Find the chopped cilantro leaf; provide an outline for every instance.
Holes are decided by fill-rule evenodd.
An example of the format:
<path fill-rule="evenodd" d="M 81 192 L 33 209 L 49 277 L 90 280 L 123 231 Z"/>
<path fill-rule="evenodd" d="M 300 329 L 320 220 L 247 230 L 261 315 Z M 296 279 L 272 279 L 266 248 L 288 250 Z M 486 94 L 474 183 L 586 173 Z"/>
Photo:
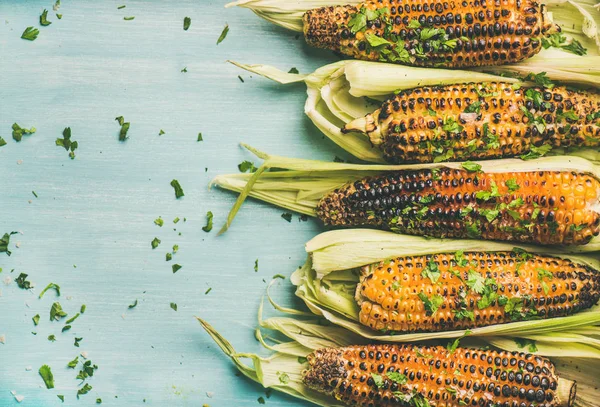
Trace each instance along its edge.
<path fill-rule="evenodd" d="M 297 359 L 297 360 L 299 364 L 303 364 L 308 362 L 308 359 L 306 357 L 302 357 L 300 355 Z"/>
<path fill-rule="evenodd" d="M 491 181 L 491 187 L 490 191 L 483 190 L 479 191 L 475 194 L 477 199 L 481 199 L 485 201 L 489 201 L 491 199 L 496 197 L 500 197 L 501 195 L 499 192 L 497 184 L 493 181 Z"/>
<path fill-rule="evenodd" d="M 167 252 L 165 257 L 166 259 L 166 261 L 171 261 L 172 259 L 172 254 L 168 252 Z"/>
<path fill-rule="evenodd" d="M 69 324 L 75 321 L 80 315 L 78 312 L 77 314 L 76 314 L 71 318 L 69 319 L 64 323 Z"/>
<path fill-rule="evenodd" d="M 288 72 L 288 73 L 293 74 L 299 74 L 299 72 L 297 68 L 296 67 L 292 67 Z"/>
<path fill-rule="evenodd" d="M 175 311 L 177 311 L 177 304 L 172 302 L 170 304 L 170 308 L 174 310 Z"/>
<path fill-rule="evenodd" d="M 469 288 L 475 292 L 479 294 L 483 294 L 485 287 L 485 279 L 480 273 L 473 270 L 468 270 L 468 279 L 466 283 Z"/>
<path fill-rule="evenodd" d="M 257 401 L 260 404 L 265 404 L 266 402 L 264 398 L 264 396 L 263 398 L 262 396 L 258 398 Z"/>
<path fill-rule="evenodd" d="M 160 129 L 159 134 L 159 136 L 162 135 L 166 134 L 165 133 L 163 129 Z"/>
<path fill-rule="evenodd" d="M 182 73 L 186 73 L 188 72 L 187 67 L 183 67 L 185 68 L 182 68 L 180 72 Z"/>
<path fill-rule="evenodd" d="M 50 319 L 51 321 L 55 320 L 57 321 L 67 316 L 67 313 L 64 312 L 59 302 L 56 302 L 52 304 L 50 312 Z"/>
<path fill-rule="evenodd" d="M 130 21 L 135 19 L 135 16 L 130 16 L 122 18 L 126 21 Z"/>
<path fill-rule="evenodd" d="M 409 21 L 408 28 L 412 29 L 416 29 L 421 27 L 421 25 L 417 19 L 413 19 Z"/>
<path fill-rule="evenodd" d="M 164 224 L 164 220 L 159 216 L 158 218 L 154 220 L 154 224 L 155 224 L 160 227 L 162 227 Z"/>
<path fill-rule="evenodd" d="M 205 295 L 207 295 L 212 289 L 210 286 L 205 292 Z"/>
<path fill-rule="evenodd" d="M 60 296 L 60 286 L 57 284 L 51 282 L 43 289 L 39 295 L 39 298 L 42 298 L 45 293 L 50 289 L 54 289 L 55 290 L 57 295 Z"/>
<path fill-rule="evenodd" d="M 445 299 L 440 295 L 436 294 L 429 298 L 425 293 L 421 292 L 418 295 L 424 305 L 427 315 L 431 316 L 431 315 L 435 314 L 438 309 L 443 303 Z"/>
<path fill-rule="evenodd" d="M 259 261 L 257 258 L 255 261 L 254 267 L 254 271 L 257 272 L 258 272 L 259 268 Z"/>
<path fill-rule="evenodd" d="M 9 257 L 12 253 L 9 249 L 8 251 L 8 246 L 10 242 L 10 236 L 19 233 L 15 231 L 9 233 L 5 233 L 1 239 L 0 237 L 0 253 L 5 252 Z"/>
<path fill-rule="evenodd" d="M 203 137 L 201 132 L 199 133 L 198 134 L 197 140 L 198 142 L 203 141 Z"/>
<path fill-rule="evenodd" d="M 51 24 L 51 22 L 47 20 L 48 10 L 46 9 L 44 9 L 39 19 L 40 25 L 45 26 L 47 26 Z"/>
<path fill-rule="evenodd" d="M 80 313 L 82 314 L 85 313 L 86 309 L 86 305 L 84 304 L 82 304 L 80 309 Z"/>
<path fill-rule="evenodd" d="M 135 300 L 132 304 L 128 305 L 128 309 L 130 309 L 135 308 L 138 304 L 138 299 L 135 299 Z"/>
<path fill-rule="evenodd" d="M 374 34 L 370 33 L 365 33 L 365 37 L 369 43 L 372 47 L 378 47 L 384 45 L 391 45 L 391 43 L 387 40 Z"/>
<path fill-rule="evenodd" d="M 183 23 L 183 27 L 184 31 L 187 31 L 189 28 L 191 24 L 191 18 L 186 16 L 184 19 Z"/>
<path fill-rule="evenodd" d="M 67 366 L 70 368 L 74 369 L 77 365 L 79 360 L 79 356 L 76 356 L 76 358 L 69 362 Z"/>
<path fill-rule="evenodd" d="M 71 130 L 69 126 L 63 130 L 63 139 L 57 138 L 55 141 L 56 146 L 64 147 L 66 151 L 69 151 L 69 156 L 72 160 L 76 157 L 74 152 L 78 147 L 78 141 L 71 141 Z"/>
<path fill-rule="evenodd" d="M 34 324 L 35 325 L 37 326 L 39 322 L 40 318 L 40 316 L 41 315 L 37 314 L 33 317 L 32 316 L 32 320 Z"/>
<path fill-rule="evenodd" d="M 79 337 L 80 338 L 76 337 L 74 339 L 74 346 L 76 347 L 80 347 L 79 342 L 82 341 L 83 338 Z"/>
<path fill-rule="evenodd" d="M 78 399 L 80 395 L 84 395 L 88 393 L 88 392 L 92 390 L 92 386 L 87 383 L 85 383 L 84 386 L 77 391 L 77 397 Z"/>
<path fill-rule="evenodd" d="M 5 146 L 7 143 L 1 136 L 0 139 L 0 147 Z"/>
<path fill-rule="evenodd" d="M 36 28 L 29 26 L 24 31 L 21 36 L 22 39 L 25 39 L 30 41 L 34 41 L 37 37 L 40 31 Z"/>
<path fill-rule="evenodd" d="M 257 171 L 258 168 L 254 166 L 254 163 L 246 160 L 239 164 L 238 163 L 238 167 L 239 171 L 243 173 L 250 172 L 252 173 Z"/>
<path fill-rule="evenodd" d="M 527 154 L 522 155 L 519 157 L 523 160 L 528 160 L 538 158 L 543 156 L 549 152 L 552 148 L 552 145 L 548 144 L 542 144 L 542 145 L 538 147 L 534 145 L 531 145 L 530 150 Z"/>
<path fill-rule="evenodd" d="M 226 37 L 229 31 L 229 26 L 230 25 L 226 24 L 221 33 L 218 39 L 216 44 L 219 45 Z"/>
<path fill-rule="evenodd" d="M 20 273 L 18 277 L 15 280 L 19 288 L 24 289 L 28 289 L 32 288 L 31 282 L 26 280 L 28 274 L 22 273 Z"/>
<path fill-rule="evenodd" d="M 122 6 L 118 6 L 117 9 L 121 10 L 119 9 L 123 9 L 127 6 L 125 5 L 120 5 Z"/>
<path fill-rule="evenodd" d="M 32 134 L 36 132 L 36 128 L 34 127 L 29 128 L 31 129 L 24 128 L 17 124 L 18 123 L 13 123 L 12 128 L 12 136 L 15 141 L 19 142 L 23 139 L 22 138 L 23 135 Z"/>
<path fill-rule="evenodd" d="M 212 230 L 213 226 L 213 213 L 210 211 L 208 211 L 206 215 L 207 219 L 207 223 L 206 226 L 202 227 L 202 230 L 208 233 L 209 232 Z"/>
<path fill-rule="evenodd" d="M 151 245 L 152 249 L 156 249 L 159 245 L 161 242 L 161 240 L 156 237 L 151 241 Z"/>
<path fill-rule="evenodd" d="M 430 279 L 433 284 L 437 283 L 441 275 L 441 273 L 436 262 L 432 260 L 430 260 L 422 271 L 421 274 L 422 277 Z"/>
<path fill-rule="evenodd" d="M 64 402 L 64 395 L 57 395 L 58 398 L 63 402 Z"/>
<path fill-rule="evenodd" d="M 383 387 L 384 383 L 383 377 L 380 375 L 375 373 L 371 373 L 371 376 L 376 387 L 381 388 Z"/>
<path fill-rule="evenodd" d="M 48 341 L 55 342 L 56 340 L 55 336 L 56 335 L 52 334 L 48 336 L 47 339 Z"/>
<path fill-rule="evenodd" d="M 505 183 L 508 188 L 509 192 L 514 192 L 520 189 L 520 187 L 517 182 L 516 178 L 510 178 Z"/>
<path fill-rule="evenodd" d="M 287 221 L 287 222 L 291 222 L 292 218 L 292 214 L 288 212 L 286 212 L 281 214 L 281 217 Z"/>
<path fill-rule="evenodd" d="M 185 195 L 183 190 L 181 186 L 178 181 L 179 180 L 173 179 L 170 184 L 174 189 L 176 198 L 177 199 L 184 196 Z"/>
<path fill-rule="evenodd" d="M 173 264 L 172 267 L 172 272 L 175 273 L 182 268 L 182 266 L 178 264 Z"/>
<path fill-rule="evenodd" d="M 48 365 L 42 365 L 39 370 L 39 373 L 43 380 L 47 389 L 51 389 L 54 388 L 54 380 L 53 375 L 51 369 Z"/>
<path fill-rule="evenodd" d="M 463 168 L 469 172 L 477 172 L 481 170 L 481 165 L 474 162 L 468 161 L 461 163 L 462 168 Z"/>
<path fill-rule="evenodd" d="M 470 104 L 464 111 L 464 113 L 480 113 L 482 103 L 479 101 L 474 101 L 470 103 Z"/>
<path fill-rule="evenodd" d="M 394 371 L 386 373 L 386 376 L 392 381 L 398 384 L 403 385 L 407 383 L 407 378 L 404 374 L 397 372 Z"/>
<path fill-rule="evenodd" d="M 524 79 L 528 81 L 532 81 L 541 86 L 545 87 L 549 89 L 551 89 L 556 85 L 546 76 L 546 72 L 542 72 L 537 74 L 531 73 L 529 73 Z"/>

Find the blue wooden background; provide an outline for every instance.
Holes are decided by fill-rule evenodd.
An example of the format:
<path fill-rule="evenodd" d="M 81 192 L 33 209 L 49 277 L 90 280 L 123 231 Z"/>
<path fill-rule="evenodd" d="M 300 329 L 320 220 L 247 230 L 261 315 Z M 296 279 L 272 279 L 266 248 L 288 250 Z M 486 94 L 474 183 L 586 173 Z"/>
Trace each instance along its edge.
<path fill-rule="evenodd" d="M 22 406 L 61 406 L 57 394 L 65 395 L 64 405 L 94 405 L 99 397 L 103 405 L 228 406 L 256 405 L 265 390 L 240 377 L 193 318 L 195 314 L 212 322 L 241 351 L 259 350 L 253 334 L 259 300 L 274 273 L 290 274 L 305 258 L 303 243 L 323 229 L 315 221 L 299 222 L 296 215 L 290 224 L 280 217 L 281 210 L 254 201 L 246 204 L 227 235 L 215 236 L 236 196 L 220 190 L 207 191 L 207 183 L 217 174 L 237 171 L 237 163 L 252 157 L 237 146 L 242 140 L 272 153 L 329 160 L 347 155 L 321 136 L 301 111 L 305 98 L 304 85 L 280 87 L 226 63 L 227 58 L 247 63 L 265 63 L 306 72 L 335 59 L 331 54 L 310 50 L 295 34 L 273 26 L 244 9 L 224 9 L 225 1 L 62 1 L 60 21 L 52 10 L 53 1 L 0 0 L 0 134 L 9 144 L 0 148 L 0 232 L 19 231 L 11 240 L 12 257 L 0 253 L 1 281 L 25 271 L 37 287 L 29 292 L 0 282 L 0 335 L 5 335 L 5 344 L 0 344 L 0 406 L 18 405 L 9 391 L 25 396 Z M 100 368 L 88 382 L 94 389 L 78 401 L 76 372 L 65 365 L 83 350 Z M 50 306 L 57 299 L 71 316 L 85 303 L 88 310 L 63 334 L 62 323 L 49 321 Z M 72 128 L 72 139 L 80 142 L 74 161 L 54 143 L 66 126 Z M 38 130 L 18 144 L 11 138 L 11 125 L 15 122 Z M 37 371 L 43 363 L 52 366 L 56 388 L 47 391 Z M 128 141 L 118 142 L 119 127 L 114 117 L 123 115 L 131 124 Z M 283 303 L 295 303 L 288 279 L 276 290 Z M 292 398 L 274 394 L 266 402 L 272 406 L 298 405 Z M 49 291 L 41 301 L 36 294 L 51 281 L 61 286 L 61 298 Z M 19 38 L 27 25 L 40 28 L 38 40 L 31 42 Z M 186 196 L 176 201 L 170 180 L 179 179 Z M 208 210 L 214 213 L 215 227 L 211 233 L 202 232 Z M 49 8 L 50 27 L 39 27 L 39 14 Z M 215 44 L 226 22 L 230 26 L 229 36 L 219 45 Z M 164 261 L 173 244 L 181 247 L 171 263 Z M 184 16 L 192 17 L 190 30 L 182 29 Z M 155 251 L 149 244 L 155 236 L 163 241 Z M 160 215 L 166 222 L 161 229 L 152 222 Z M 175 275 L 170 271 L 173 262 L 184 266 Z M 30 318 L 39 313 L 41 322 L 36 328 Z M 73 347 L 74 337 L 83 337 L 80 348 Z M 46 339 L 49 334 L 57 335 L 54 344 Z M 198 132 L 203 133 L 204 142 L 196 142 Z M 259 258 L 259 272 L 254 271 L 254 261 Z M 177 313 L 170 308 L 171 301 L 178 304 Z M 135 16 L 134 21 L 124 21 L 123 16 Z M 173 224 L 174 217 L 188 220 Z M 127 308 L 137 298 L 137 308 Z"/>

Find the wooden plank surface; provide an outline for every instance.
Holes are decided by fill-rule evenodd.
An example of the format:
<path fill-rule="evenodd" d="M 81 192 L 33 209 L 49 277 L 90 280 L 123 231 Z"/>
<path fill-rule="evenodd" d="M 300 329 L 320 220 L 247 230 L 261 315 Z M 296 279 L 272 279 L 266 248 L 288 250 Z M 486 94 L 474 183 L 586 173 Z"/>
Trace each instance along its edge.
<path fill-rule="evenodd" d="M 19 231 L 11 240 L 12 257 L 0 252 L 1 282 L 25 272 L 37 286 L 29 292 L 0 282 L 0 333 L 6 340 L 0 347 L 0 406 L 18 405 L 9 391 L 25 396 L 21 406 L 61 406 L 57 393 L 65 396 L 64 406 L 95 405 L 97 397 L 106 405 L 203 406 L 254 406 L 265 390 L 234 374 L 235 370 L 194 320 L 194 314 L 211 321 L 242 352 L 260 349 L 253 336 L 258 305 L 269 278 L 278 273 L 289 275 L 304 259 L 303 243 L 323 229 L 315 221 L 299 222 L 296 215 L 290 224 L 281 218 L 281 210 L 256 202 L 247 203 L 226 236 L 215 236 L 236 196 L 221 190 L 207 190 L 208 181 L 217 174 L 237 171 L 237 163 L 252 157 L 237 146 L 242 141 L 276 154 L 327 159 L 348 156 L 322 137 L 302 113 L 306 93 L 303 85 L 280 87 L 226 63 L 227 58 L 248 63 L 266 63 L 307 72 L 335 59 L 329 54 L 310 50 L 296 35 L 262 21 L 246 9 L 223 9 L 225 1 L 61 1 L 62 20 L 57 20 L 50 1 L 0 1 L 0 135 L 9 143 L 0 150 L 0 232 Z M 100 368 L 89 382 L 94 390 L 76 401 L 76 372 L 65 365 L 82 351 Z M 52 302 L 59 301 L 70 316 L 83 304 L 88 310 L 72 324 L 72 329 L 61 334 L 62 323 L 48 321 Z M 79 145 L 74 161 L 54 142 L 68 126 Z M 11 138 L 11 125 L 15 122 L 38 130 L 18 144 Z M 47 391 L 37 371 L 44 363 L 52 367 L 56 388 Z M 277 297 L 285 304 L 297 304 L 287 279 L 277 287 Z M 131 122 L 128 141 L 118 142 L 117 115 Z M 299 405 L 294 399 L 274 394 L 266 401 L 269 406 Z M 27 25 L 40 28 L 38 40 L 31 42 L 19 38 Z M 60 298 L 50 291 L 40 300 L 36 294 L 51 281 L 61 286 Z M 176 201 L 170 180 L 179 179 L 186 197 Z M 209 210 L 215 214 L 215 228 L 210 234 L 202 231 Z M 38 18 L 43 8 L 49 9 L 50 26 L 39 27 Z M 218 47 L 215 43 L 226 22 L 232 27 L 227 37 Z M 168 264 L 164 257 L 175 243 L 180 250 Z M 184 16 L 193 18 L 188 32 L 182 29 Z M 149 244 L 155 236 L 163 241 L 155 251 Z M 162 229 L 152 223 L 159 215 L 166 221 Z M 184 266 L 174 275 L 171 270 L 172 262 Z M 41 314 L 39 326 L 34 326 L 31 317 Z M 82 337 L 80 348 L 74 347 L 74 337 Z M 56 334 L 56 343 L 46 340 L 49 334 Z M 203 132 L 204 142 L 196 142 L 198 132 Z M 253 270 L 255 259 L 259 259 L 259 272 Z M 171 301 L 178 304 L 177 313 L 170 308 Z M 172 218 L 188 219 L 173 225 Z M 137 299 L 137 308 L 127 309 Z"/>

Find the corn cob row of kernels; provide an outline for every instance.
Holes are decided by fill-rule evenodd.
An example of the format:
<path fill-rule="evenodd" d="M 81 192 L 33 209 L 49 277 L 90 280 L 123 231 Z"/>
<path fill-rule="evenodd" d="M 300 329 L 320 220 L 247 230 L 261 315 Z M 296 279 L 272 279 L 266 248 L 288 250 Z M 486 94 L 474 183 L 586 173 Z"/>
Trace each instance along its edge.
<path fill-rule="evenodd" d="M 462 67 L 514 63 L 535 55 L 542 48 L 540 38 L 555 29 L 540 4 L 532 0 L 516 0 L 438 1 L 434 2 L 419 0 L 408 2 L 400 0 L 368 0 L 359 5 L 333 6 L 310 10 L 304 14 L 304 35 L 310 45 L 335 51 L 359 59 L 390 62 L 421 66 Z"/>
<path fill-rule="evenodd" d="M 510 252 L 490 252 L 446 253 L 424 256 L 406 256 L 363 267 L 356 293 L 356 299 L 360 309 L 359 319 L 361 324 L 376 330 L 403 332 L 426 331 L 444 331 L 480 327 L 519 320 L 552 318 L 566 316 L 591 307 L 600 300 L 600 273 L 587 266 L 578 264 L 567 259 L 514 251 Z"/>
<path fill-rule="evenodd" d="M 348 405 L 367 407 L 414 406 L 453 407 L 468 406 L 491 407 L 571 407 L 575 394 L 575 383 L 557 377 L 553 364 L 546 358 L 515 352 L 459 348 L 452 352 L 443 347 L 423 347 L 412 345 L 393 345 L 379 344 L 373 345 L 319 349 L 308 356 L 309 367 L 303 374 L 304 383 L 310 388 L 332 396 Z"/>
<path fill-rule="evenodd" d="M 478 83 L 418 88 L 402 91 L 383 103 L 382 107 L 373 113 L 349 123 L 343 128 L 343 132 L 355 131 L 365 133 L 374 145 L 379 147 L 387 161 L 394 163 L 453 161 L 513 157 L 529 153 L 532 148 L 547 144 L 553 147 L 598 147 L 600 143 L 600 94 L 573 90 L 558 86 L 551 89 L 537 87 L 519 88 L 509 83 Z"/>
<path fill-rule="evenodd" d="M 591 175 L 566 171 L 557 171 L 486 173 L 446 168 L 434 171 L 430 170 L 399 171 L 366 178 L 343 186 L 325 195 L 318 204 L 316 212 L 326 225 L 343 226 L 357 226 L 366 225 L 390 229 L 398 233 L 451 238 L 480 238 L 494 240 L 505 240 L 543 244 L 584 245 L 600 233 L 600 215 L 598 211 L 600 182 Z"/>

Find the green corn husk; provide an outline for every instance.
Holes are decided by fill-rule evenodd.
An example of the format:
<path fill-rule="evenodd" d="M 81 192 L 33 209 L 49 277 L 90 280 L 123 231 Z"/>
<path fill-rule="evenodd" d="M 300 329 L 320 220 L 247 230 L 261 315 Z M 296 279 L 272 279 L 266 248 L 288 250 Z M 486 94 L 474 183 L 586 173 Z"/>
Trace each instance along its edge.
<path fill-rule="evenodd" d="M 325 325 L 326 321 L 314 318 L 304 319 L 280 317 L 261 321 L 261 328 L 278 332 L 288 337 L 292 341 L 270 345 L 265 342 L 261 330 L 257 329 L 257 339 L 273 353 L 265 358 L 252 353 L 238 353 L 228 341 L 222 336 L 207 322 L 198 318 L 201 325 L 222 350 L 233 362 L 241 373 L 264 386 L 325 407 L 344 407 L 342 403 L 329 396 L 314 391 L 305 386 L 302 381 L 302 374 L 307 365 L 304 358 L 314 350 L 324 347 L 336 347 L 365 344 L 365 340 L 336 327 Z M 465 338 L 461 340 L 460 346 L 474 347 L 490 345 L 506 350 L 530 351 L 526 348 L 533 344 L 537 349 L 534 354 L 549 357 L 556 366 L 559 374 L 567 379 L 577 381 L 577 395 L 575 407 L 589 407 L 596 406 L 597 396 L 597 378 L 600 374 L 600 347 L 588 343 L 596 339 L 591 336 L 565 334 L 538 335 L 535 342 L 530 339 L 524 349 L 515 340 L 491 337 L 481 339 Z M 439 345 L 445 342 L 429 341 L 429 345 Z M 590 326 L 589 330 L 595 332 L 598 328 Z M 244 363 L 245 358 L 250 360 L 251 364 Z"/>
<path fill-rule="evenodd" d="M 226 232 L 246 198 L 250 196 L 305 215 L 316 216 L 315 209 L 320 199 L 326 194 L 347 183 L 388 171 L 442 168 L 460 169 L 462 164 L 453 162 L 404 165 L 368 165 L 327 162 L 284 157 L 266 154 L 247 145 L 241 144 L 246 148 L 265 161 L 254 174 L 239 174 L 220 175 L 213 179 L 210 185 L 216 185 L 222 188 L 241 193 L 229 214 L 226 222 L 219 233 Z M 525 172 L 551 170 L 575 171 L 590 174 L 600 180 L 600 167 L 591 162 L 579 157 L 567 156 L 555 156 L 526 161 L 518 159 L 510 159 L 479 161 L 483 172 L 495 173 L 508 171 Z M 559 250 L 571 252 L 587 252 L 600 250 L 600 236 L 592 239 L 588 244 L 579 246 L 564 246 Z"/>
<path fill-rule="evenodd" d="M 600 12 L 596 5 L 595 0 L 581 0 L 577 1 L 563 0 L 548 0 L 543 2 L 547 7 L 549 16 L 567 35 L 580 41 L 588 50 L 589 55 L 597 55 L 600 48 L 599 30 Z M 227 8 L 236 6 L 250 9 L 259 16 L 275 24 L 296 32 L 303 32 L 303 25 L 302 18 L 305 12 L 316 8 L 346 4 L 352 5 L 361 3 L 361 0 L 274 0 L 237 0 L 226 5 Z"/>
<path fill-rule="evenodd" d="M 525 76 L 530 73 L 546 72 L 551 79 L 568 84 L 577 85 L 587 88 L 600 88 L 600 56 L 580 57 L 560 51 L 550 49 L 521 64 L 478 68 L 480 72 L 460 70 L 421 68 L 375 62 L 345 60 L 327 65 L 310 74 L 299 75 L 287 73 L 266 65 L 248 65 L 232 62 L 236 66 L 283 84 L 298 82 L 306 82 L 308 97 L 303 110 L 321 132 L 342 148 L 361 160 L 379 163 L 385 163 L 380 149 L 373 146 L 367 136 L 357 133 L 343 134 L 340 129 L 349 122 L 372 112 L 381 106 L 378 102 L 393 95 L 395 91 L 423 86 L 443 85 L 460 83 L 497 81 L 520 82 L 516 79 L 499 75 L 512 75 Z M 588 148 L 572 148 L 567 151 L 563 148 L 552 149 L 549 155 L 578 155 L 600 162 L 600 151 Z"/>
<path fill-rule="evenodd" d="M 325 232 L 306 243 L 308 258 L 305 264 L 291 275 L 291 282 L 297 286 L 296 295 L 301 298 L 312 312 L 367 339 L 394 342 L 408 342 L 442 338 L 455 338 L 464 335 L 467 330 L 461 330 L 427 333 L 400 333 L 378 332 L 360 324 L 358 317 L 360 312 L 355 299 L 356 286 L 359 281 L 359 267 L 401 256 L 414 256 L 441 253 L 453 253 L 459 250 L 467 252 L 478 251 L 510 251 L 517 247 L 532 253 L 545 254 L 566 258 L 591 267 L 600 271 L 600 259 L 595 257 L 557 252 L 557 248 L 475 240 L 462 240 L 432 239 L 415 236 L 399 235 L 389 232 L 364 229 L 350 229 Z M 528 336 L 568 330 L 574 331 L 580 327 L 600 323 L 600 305 L 567 317 L 522 321 L 470 329 L 471 336 Z"/>

